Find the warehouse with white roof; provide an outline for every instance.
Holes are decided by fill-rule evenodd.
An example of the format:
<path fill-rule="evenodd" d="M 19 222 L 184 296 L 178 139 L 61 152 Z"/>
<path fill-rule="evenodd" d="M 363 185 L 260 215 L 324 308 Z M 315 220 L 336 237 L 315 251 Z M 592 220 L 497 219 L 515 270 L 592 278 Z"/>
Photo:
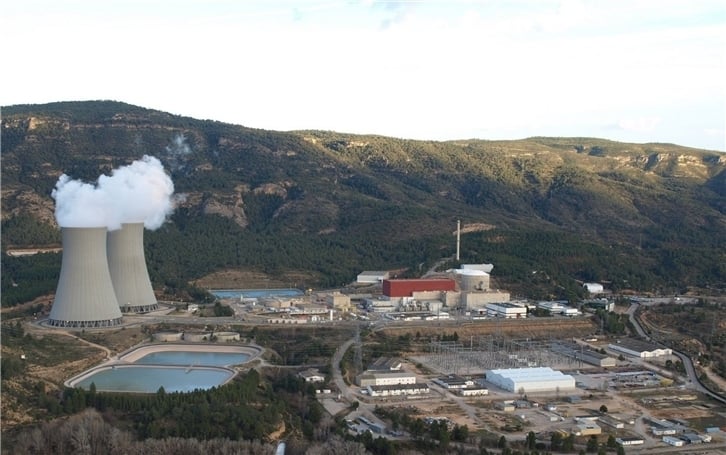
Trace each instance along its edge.
<path fill-rule="evenodd" d="M 490 370 L 486 372 L 486 377 L 487 381 L 507 391 L 519 393 L 521 392 L 528 393 L 562 392 L 576 389 L 575 380 L 572 376 L 563 374 L 562 372 L 546 367 L 535 367 L 533 368 L 515 368 Z"/>

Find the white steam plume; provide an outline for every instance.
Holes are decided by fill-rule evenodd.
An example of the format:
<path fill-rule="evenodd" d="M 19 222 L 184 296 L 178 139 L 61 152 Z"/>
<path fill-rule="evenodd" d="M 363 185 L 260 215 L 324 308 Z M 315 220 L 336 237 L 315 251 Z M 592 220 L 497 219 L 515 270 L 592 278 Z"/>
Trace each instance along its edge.
<path fill-rule="evenodd" d="M 51 195 L 56 201 L 55 217 L 60 227 L 106 227 L 110 230 L 120 229 L 122 223 L 143 222 L 146 228 L 153 230 L 159 228 L 174 209 L 174 187 L 170 177 L 166 173 L 162 164 L 156 157 L 145 156 L 140 160 L 134 161 L 132 164 L 115 169 L 110 176 L 101 175 L 95 185 L 72 179 L 63 173 L 59 179 Z"/>

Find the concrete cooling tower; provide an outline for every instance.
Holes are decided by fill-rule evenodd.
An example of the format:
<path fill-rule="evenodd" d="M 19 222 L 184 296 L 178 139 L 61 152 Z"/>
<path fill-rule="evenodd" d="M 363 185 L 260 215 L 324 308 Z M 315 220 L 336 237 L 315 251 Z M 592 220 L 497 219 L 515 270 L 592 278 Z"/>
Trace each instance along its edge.
<path fill-rule="evenodd" d="M 121 324 L 122 317 L 112 283 L 107 260 L 106 247 L 107 229 L 103 227 L 95 228 L 71 228 L 63 227 L 62 232 L 63 251 L 60 277 L 48 322 L 50 326 L 76 328 L 92 328 L 113 327 Z"/>
<path fill-rule="evenodd" d="M 107 248 L 108 266 L 116 296 L 120 309 L 124 313 L 130 312 L 141 313 L 158 310 L 158 303 L 154 294 L 149 277 L 145 259 L 143 243 L 143 233 L 144 227 L 143 223 L 129 223 L 122 225 L 122 229 L 108 232 Z"/>

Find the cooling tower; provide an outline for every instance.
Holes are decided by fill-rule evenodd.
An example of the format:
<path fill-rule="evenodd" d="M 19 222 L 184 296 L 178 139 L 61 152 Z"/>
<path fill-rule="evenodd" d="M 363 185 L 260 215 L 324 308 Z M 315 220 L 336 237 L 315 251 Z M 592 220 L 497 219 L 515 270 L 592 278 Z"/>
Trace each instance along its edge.
<path fill-rule="evenodd" d="M 122 319 L 109 271 L 106 253 L 107 228 L 103 227 L 95 228 L 69 228 L 63 227 L 62 232 L 63 251 L 60 276 L 48 323 L 54 327 L 88 328 L 113 327 L 121 324 Z"/>
<path fill-rule="evenodd" d="M 124 313 L 130 312 L 139 313 L 148 312 L 158 309 L 158 303 L 154 294 L 149 277 L 145 259 L 143 243 L 143 233 L 144 227 L 143 223 L 130 223 L 122 225 L 122 229 L 108 232 L 107 248 L 108 266 L 116 296 L 120 309 Z"/>

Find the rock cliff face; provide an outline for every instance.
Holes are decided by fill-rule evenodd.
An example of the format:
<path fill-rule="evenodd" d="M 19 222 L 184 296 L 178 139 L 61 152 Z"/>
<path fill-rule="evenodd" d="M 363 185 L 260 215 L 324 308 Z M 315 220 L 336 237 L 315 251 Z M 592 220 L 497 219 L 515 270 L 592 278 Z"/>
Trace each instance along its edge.
<path fill-rule="evenodd" d="M 240 227 L 274 218 L 310 232 L 335 232 L 348 223 L 346 211 L 366 200 L 385 205 L 427 208 L 439 213 L 449 210 L 474 215 L 474 222 L 494 223 L 526 217 L 561 226 L 582 227 L 586 223 L 614 219 L 629 225 L 645 226 L 663 223 L 651 215 L 660 211 L 676 212 L 685 207 L 723 224 L 723 201 L 719 201 L 726 162 L 724 155 L 665 144 L 624 144 L 594 139 L 540 138 L 518 141 L 473 141 L 442 143 L 316 132 L 282 134 L 189 119 L 118 103 L 62 103 L 50 105 L 5 108 L 2 121 L 3 145 L 3 220 L 26 212 L 44 223 L 54 223 L 51 190 L 61 172 L 89 181 L 148 152 L 160 158 L 171 172 L 179 192 L 187 195 L 182 205 L 203 215 L 218 215 L 232 220 Z M 249 203 L 254 206 L 251 220 Z"/>
<path fill-rule="evenodd" d="M 37 193 L 29 189 L 23 189 L 19 188 L 7 189 L 3 188 L 2 193 L 2 203 L 3 207 L 2 214 L 2 220 L 4 220 L 15 217 L 21 214 L 29 215 L 36 219 L 41 223 L 55 225 L 54 205 L 52 200 Z"/>

